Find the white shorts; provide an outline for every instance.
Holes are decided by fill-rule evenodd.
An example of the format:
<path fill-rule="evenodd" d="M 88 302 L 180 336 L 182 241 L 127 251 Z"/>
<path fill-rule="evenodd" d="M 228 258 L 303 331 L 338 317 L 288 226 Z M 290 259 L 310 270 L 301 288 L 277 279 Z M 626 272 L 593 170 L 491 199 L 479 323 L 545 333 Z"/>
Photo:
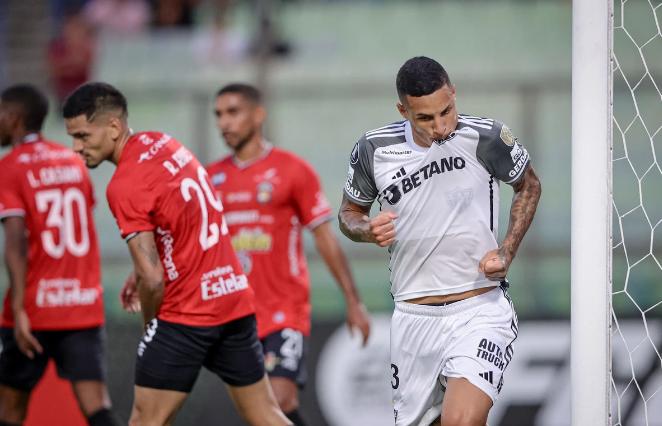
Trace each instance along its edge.
<path fill-rule="evenodd" d="M 492 290 L 474 297 L 443 306 L 418 305 L 405 302 L 396 302 L 391 325 L 391 368 L 395 424 L 411 426 L 428 425 L 439 415 L 447 377 L 464 378 L 479 388 L 495 402 L 503 384 L 503 373 L 513 355 L 513 343 L 517 336 L 517 318 L 514 308 L 505 288 L 497 287 Z"/>

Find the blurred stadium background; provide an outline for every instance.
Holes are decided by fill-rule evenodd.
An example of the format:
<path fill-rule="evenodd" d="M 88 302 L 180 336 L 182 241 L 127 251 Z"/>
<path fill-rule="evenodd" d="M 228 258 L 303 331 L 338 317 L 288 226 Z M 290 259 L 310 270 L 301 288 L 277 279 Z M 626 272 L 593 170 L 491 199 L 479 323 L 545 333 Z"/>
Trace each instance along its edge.
<path fill-rule="evenodd" d="M 257 0 L 253 1 L 195 0 L 141 2 L 137 0 L 0 0 L 0 86 L 27 80 L 49 91 L 53 98 L 45 135 L 69 145 L 58 111 L 58 93 L 66 81 L 66 33 L 91 53 L 85 78 L 110 82 L 127 94 L 131 126 L 137 130 L 164 130 L 188 145 L 205 164 L 227 153 L 214 125 L 211 107 L 214 93 L 221 85 L 233 81 L 255 82 L 267 92 L 269 140 L 306 158 L 320 174 L 329 199 L 336 208 L 340 203 L 350 149 L 363 132 L 398 119 L 394 81 L 399 66 L 410 56 L 425 55 L 438 59 L 446 68 L 457 88 L 459 111 L 503 120 L 529 149 L 544 189 L 537 216 L 510 271 L 511 290 L 522 324 L 515 360 L 507 376 L 502 402 L 493 410 L 490 425 L 568 425 L 570 403 L 568 390 L 570 274 L 570 148 L 571 2 L 558 0 L 388 1 Z M 313 425 L 380 425 L 392 423 L 388 382 L 388 316 L 393 305 L 388 291 L 388 253 L 373 246 L 355 244 L 341 236 L 366 306 L 375 315 L 373 340 L 365 351 L 342 330 L 343 305 L 341 296 L 308 238 L 314 322 L 309 371 L 312 379 L 303 396 L 303 410 Z M 121 417 L 127 420 L 132 397 L 132 367 L 141 321 L 121 311 L 117 295 L 131 264 L 104 198 L 105 186 L 114 169 L 105 164 L 92 172 L 97 191 L 96 219 L 100 235 L 108 328 L 111 397 Z M 220 383 L 205 372 L 175 423 L 182 425 L 238 424 Z M 630 271 L 630 282 L 637 298 L 652 301 L 662 300 L 662 286 L 647 286 L 659 269 L 652 261 Z M 647 252 L 651 228 L 644 221 L 632 221 L 630 248 Z M 626 3 L 634 25 L 653 25 L 645 0 Z M 502 185 L 501 232 L 506 230 L 511 189 Z M 638 310 L 625 301 L 617 307 L 623 313 L 638 314 Z M 158 8 L 183 6 L 182 14 L 169 14 Z M 641 95 L 657 106 L 653 88 Z M 615 259 L 615 275 L 627 269 Z M 7 279 L 3 263 L 0 281 L 6 287 Z M 74 20 L 69 13 L 84 7 Z M 636 413 L 637 401 L 627 401 Z M 644 151 L 630 155 L 651 156 Z"/>

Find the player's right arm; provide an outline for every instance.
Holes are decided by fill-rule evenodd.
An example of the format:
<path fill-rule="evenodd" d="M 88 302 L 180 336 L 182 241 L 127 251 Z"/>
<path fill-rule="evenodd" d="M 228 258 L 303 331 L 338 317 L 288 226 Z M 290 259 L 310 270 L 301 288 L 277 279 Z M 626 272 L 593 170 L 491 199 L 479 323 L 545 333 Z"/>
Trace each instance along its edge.
<path fill-rule="evenodd" d="M 395 241 L 395 228 L 393 220 L 397 217 L 395 213 L 382 211 L 373 218 L 369 217 L 371 205 L 377 197 L 377 189 L 375 183 L 373 171 L 373 161 L 374 149 L 363 136 L 354 146 L 350 155 L 348 173 L 344 191 L 343 198 L 338 217 L 341 232 L 350 239 L 356 242 L 367 242 L 374 243 L 382 247 L 387 247 Z"/>
<path fill-rule="evenodd" d="M 37 340 L 31 332 L 30 322 L 24 306 L 24 298 L 26 282 L 28 244 L 25 225 L 24 216 L 12 216 L 2 219 L 5 235 L 5 260 L 9 277 L 9 284 L 11 291 L 11 307 L 14 318 L 14 332 L 16 341 L 19 348 L 30 359 L 34 358 L 35 352 L 42 353 L 43 349 Z"/>
<path fill-rule="evenodd" d="M 165 283 L 164 282 L 164 271 L 160 259 L 153 232 L 149 231 L 139 232 L 133 237 L 128 240 L 128 244 L 134 266 L 135 280 L 139 296 L 145 326 L 156 316 L 163 299 Z"/>
<path fill-rule="evenodd" d="M 387 247 L 395 241 L 395 229 L 394 220 L 398 217 L 395 213 L 388 211 L 382 211 L 373 218 L 369 218 L 370 206 L 365 206 L 353 202 L 344 194 L 338 217 L 341 232 L 350 239 L 356 242 L 367 242 L 374 243 L 381 247 Z"/>

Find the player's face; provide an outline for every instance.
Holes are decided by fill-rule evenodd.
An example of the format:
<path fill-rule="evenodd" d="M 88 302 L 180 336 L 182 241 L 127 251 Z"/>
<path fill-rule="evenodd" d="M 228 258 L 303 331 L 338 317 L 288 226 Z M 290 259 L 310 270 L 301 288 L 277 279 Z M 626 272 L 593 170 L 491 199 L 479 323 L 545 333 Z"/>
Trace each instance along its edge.
<path fill-rule="evenodd" d="M 0 146 L 5 147 L 11 145 L 13 138 L 13 129 L 15 126 L 16 116 L 12 110 L 11 106 L 4 103 L 0 102 Z"/>
<path fill-rule="evenodd" d="M 398 109 L 403 117 L 411 122 L 414 139 L 418 143 L 425 146 L 430 146 L 433 142 L 447 138 L 456 128 L 458 120 L 455 104 L 455 99 L 456 95 L 454 86 L 447 84 L 431 94 L 419 97 L 407 96 L 405 102 L 398 104 Z"/>
<path fill-rule="evenodd" d="M 219 130 L 227 145 L 234 151 L 238 151 L 248 143 L 259 135 L 265 116 L 263 107 L 249 100 L 239 93 L 226 93 L 216 98 L 214 113 L 216 117 L 216 123 Z"/>
<path fill-rule="evenodd" d="M 113 154 L 115 146 L 115 139 L 116 129 L 110 125 L 110 118 L 106 116 L 99 117 L 89 122 L 84 114 L 70 119 L 65 119 L 65 124 L 67 129 L 67 133 L 73 138 L 73 150 L 81 156 L 88 168 L 95 168 L 105 160 L 110 160 Z"/>

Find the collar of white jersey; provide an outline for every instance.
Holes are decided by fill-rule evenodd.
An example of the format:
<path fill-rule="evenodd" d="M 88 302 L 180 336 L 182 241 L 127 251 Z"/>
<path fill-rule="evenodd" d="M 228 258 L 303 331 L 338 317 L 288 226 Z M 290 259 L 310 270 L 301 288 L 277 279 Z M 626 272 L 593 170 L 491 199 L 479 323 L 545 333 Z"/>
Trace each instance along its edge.
<path fill-rule="evenodd" d="M 237 168 L 243 169 L 248 167 L 260 161 L 269 155 L 273 148 L 273 144 L 263 139 L 263 144 L 264 148 L 263 152 L 256 158 L 244 161 L 239 160 L 234 154 L 232 157 L 232 161 Z"/>
<path fill-rule="evenodd" d="M 30 133 L 26 135 L 25 135 L 22 140 L 23 143 L 33 143 L 38 141 L 41 140 L 41 136 L 40 133 Z"/>
<path fill-rule="evenodd" d="M 428 148 L 421 147 L 421 146 L 415 143 L 410 122 L 408 121 L 409 120 L 405 121 L 405 138 L 406 142 L 413 150 L 421 152 L 427 152 Z"/>

